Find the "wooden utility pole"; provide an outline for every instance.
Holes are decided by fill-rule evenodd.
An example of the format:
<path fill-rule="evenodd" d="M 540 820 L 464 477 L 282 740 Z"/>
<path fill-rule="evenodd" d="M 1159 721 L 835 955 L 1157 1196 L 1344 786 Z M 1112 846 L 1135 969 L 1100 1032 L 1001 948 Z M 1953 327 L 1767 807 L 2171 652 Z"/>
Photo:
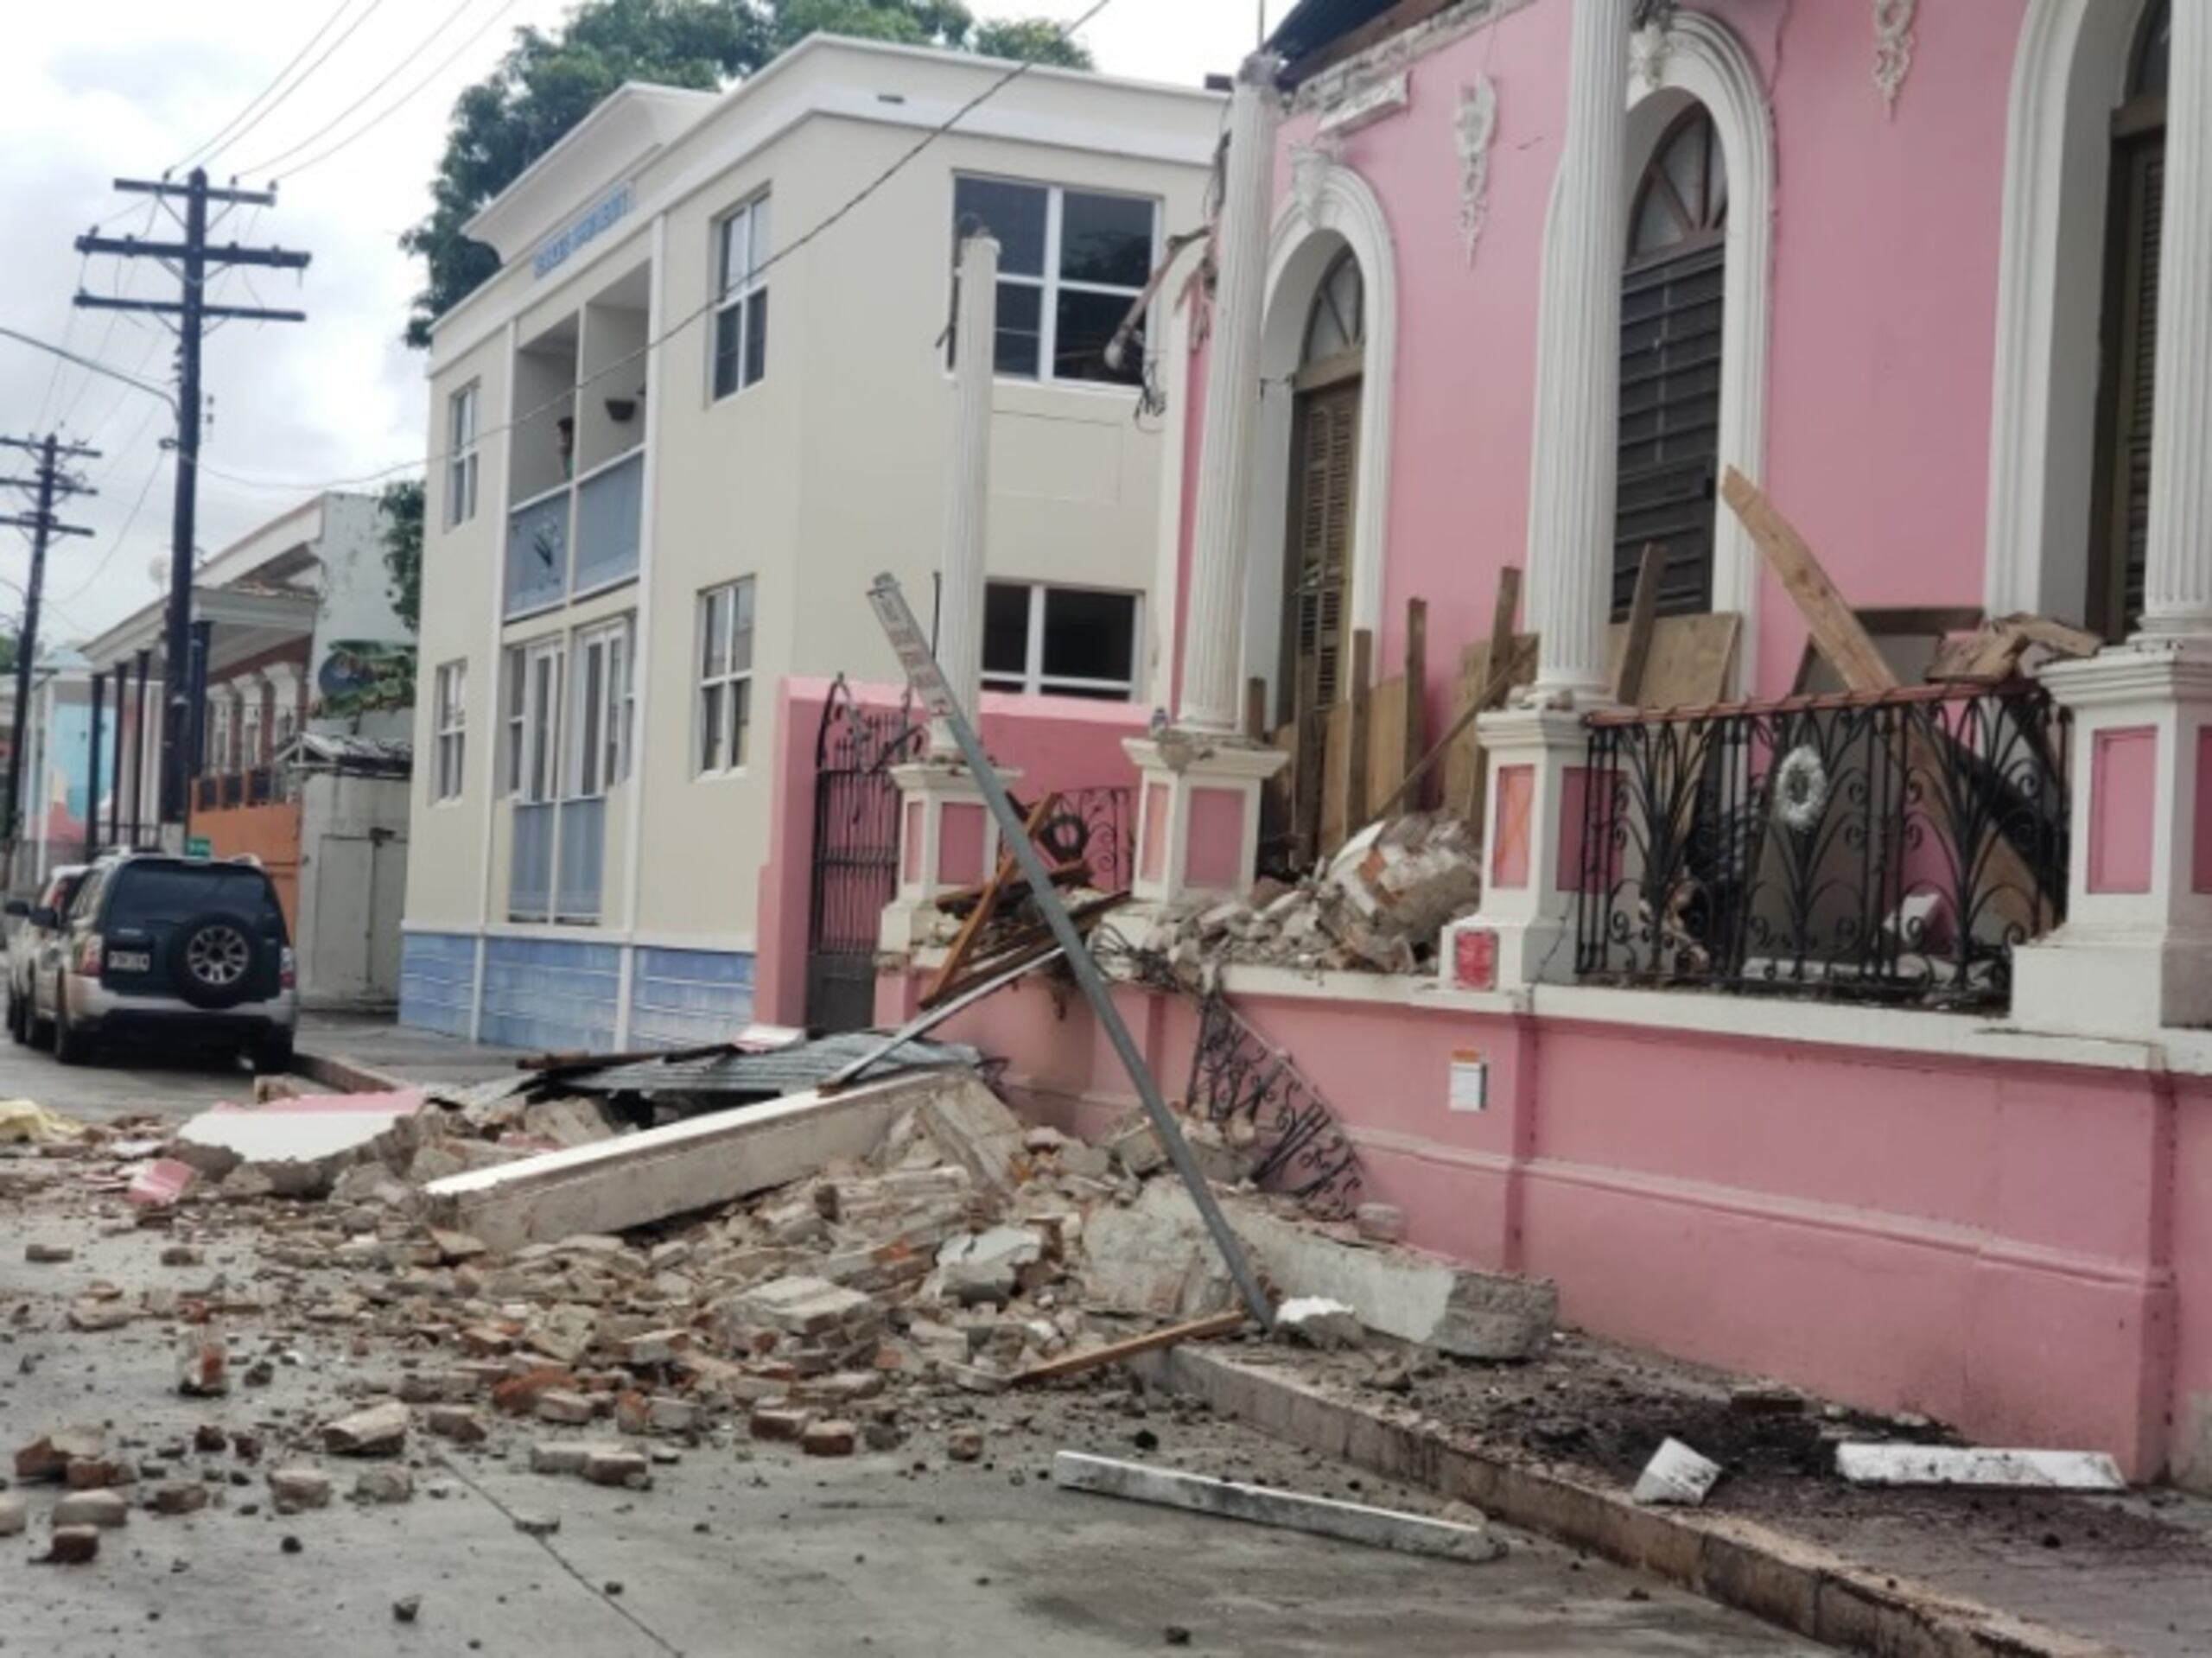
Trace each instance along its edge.
<path fill-rule="evenodd" d="M 177 274 L 181 291 L 176 300 L 143 300 L 79 292 L 79 307 L 150 313 L 168 321 L 178 336 L 180 385 L 177 406 L 176 467 L 168 607 L 165 626 L 164 707 L 160 820 L 165 829 L 174 829 L 179 848 L 188 813 L 188 753 L 192 712 L 186 700 L 191 644 L 191 597 L 202 411 L 201 350 L 207 325 L 227 321 L 304 321 L 304 311 L 210 304 L 206 298 L 209 273 L 238 266 L 302 270 L 311 256 L 279 248 L 208 244 L 209 205 L 274 206 L 275 193 L 210 187 L 204 168 L 195 168 L 185 181 L 118 179 L 117 190 L 153 195 L 165 206 L 181 201 L 182 240 L 157 241 L 86 234 L 74 242 L 79 253 L 156 259 Z"/>
<path fill-rule="evenodd" d="M 15 670 L 15 703 L 6 778 L 4 833 L 0 833 L 11 854 L 22 825 L 22 790 L 32 666 L 38 647 L 38 631 L 48 552 L 55 537 L 91 535 L 89 529 L 60 522 L 54 510 L 70 497 L 98 492 L 64 469 L 66 461 L 99 458 L 99 451 L 64 442 L 50 432 L 41 439 L 0 436 L 0 444 L 36 456 L 35 477 L 0 479 L 0 484 L 29 492 L 35 504 L 30 512 L 0 518 L 0 523 L 24 530 L 30 536 L 32 552 L 22 625 L 17 636 Z"/>

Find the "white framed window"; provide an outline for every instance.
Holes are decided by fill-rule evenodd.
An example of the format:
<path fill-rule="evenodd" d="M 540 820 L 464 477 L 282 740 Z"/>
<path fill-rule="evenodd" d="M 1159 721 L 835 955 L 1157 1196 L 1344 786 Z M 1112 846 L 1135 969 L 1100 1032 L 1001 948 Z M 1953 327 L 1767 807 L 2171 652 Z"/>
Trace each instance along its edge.
<path fill-rule="evenodd" d="M 697 774 L 725 773 L 743 769 L 748 758 L 754 622 L 754 581 L 749 577 L 700 593 L 698 603 L 697 661 L 700 673 L 694 724 Z"/>
<path fill-rule="evenodd" d="M 580 632 L 575 644 L 575 708 L 572 720 L 574 745 L 569 759 L 570 797 L 598 797 L 628 777 L 634 703 L 632 621 L 626 617 Z"/>
<path fill-rule="evenodd" d="M 764 269 L 772 251 L 770 198 L 766 193 L 733 211 L 716 224 L 715 233 L 715 310 L 709 338 L 711 397 L 716 401 L 758 383 L 765 375 L 769 295 Z"/>
<path fill-rule="evenodd" d="M 231 700 L 226 696 L 219 696 L 210 700 L 207 740 L 205 747 L 203 769 L 207 775 L 219 775 L 231 770 L 232 712 Z"/>
<path fill-rule="evenodd" d="M 997 375 L 1046 381 L 1138 384 L 1142 381 L 1145 329 L 1141 323 L 1126 346 L 1118 368 L 1106 365 L 1105 349 L 1148 283 L 1157 251 L 1157 202 L 1150 198 L 964 175 L 955 180 L 954 257 L 964 234 L 987 228 L 1001 244 L 995 365 Z"/>
<path fill-rule="evenodd" d="M 565 640 L 556 637 L 509 649 L 507 655 L 507 783 L 509 793 L 525 804 L 541 804 L 559 799 L 561 779 L 562 682 L 565 665 Z"/>
<path fill-rule="evenodd" d="M 439 665 L 435 673 L 433 701 L 435 753 L 432 777 L 432 799 L 437 801 L 455 800 L 462 792 L 465 764 L 467 663 L 464 659 Z"/>
<path fill-rule="evenodd" d="M 1139 679 L 1140 596 L 1127 592 L 994 581 L 987 584 L 982 656 L 982 683 L 988 689 L 1118 701 L 1135 700 Z"/>
<path fill-rule="evenodd" d="M 445 521 L 448 529 L 474 518 L 477 506 L 480 458 L 477 445 L 480 422 L 480 382 L 472 381 L 449 397 L 447 444 L 447 488 Z"/>

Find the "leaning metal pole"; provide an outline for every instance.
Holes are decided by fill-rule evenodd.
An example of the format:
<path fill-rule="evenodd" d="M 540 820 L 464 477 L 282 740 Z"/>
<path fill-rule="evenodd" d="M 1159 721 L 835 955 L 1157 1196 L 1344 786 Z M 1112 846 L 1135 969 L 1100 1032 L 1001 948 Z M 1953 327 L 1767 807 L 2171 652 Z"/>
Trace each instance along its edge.
<path fill-rule="evenodd" d="M 923 708 L 949 732 L 992 813 L 1003 843 L 1027 880 L 1030 893 L 1126 1070 L 1154 1128 L 1196 1207 L 1251 1315 L 1264 1329 L 1273 1327 L 1273 1309 L 1254 1274 L 1240 1242 L 1229 1223 L 1119 1013 L 1090 952 L 1072 922 L 1016 810 L 946 680 L 894 577 L 887 572 L 870 588 L 868 598 Z"/>

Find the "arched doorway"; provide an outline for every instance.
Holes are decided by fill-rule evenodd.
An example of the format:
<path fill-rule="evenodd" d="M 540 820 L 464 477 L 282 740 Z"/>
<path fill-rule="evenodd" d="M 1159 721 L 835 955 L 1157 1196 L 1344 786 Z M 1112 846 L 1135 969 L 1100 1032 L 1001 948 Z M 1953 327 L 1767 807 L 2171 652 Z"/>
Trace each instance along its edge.
<path fill-rule="evenodd" d="M 2154 0 L 2142 19 L 2130 60 L 2125 97 L 2112 118 L 2112 170 L 2107 206 L 2107 249 L 2086 614 L 2089 626 L 2116 640 L 2133 631 L 2142 612 L 2152 464 L 2152 434 L 2164 174 L 2167 67 L 2171 32 L 2171 0 Z"/>
<path fill-rule="evenodd" d="M 1624 274 L 1620 349 L 1621 374 L 1612 613 L 1617 620 L 1628 613 L 1645 547 L 1661 548 L 1659 614 L 1694 613 L 1712 609 L 1714 587 L 1715 515 L 1721 438 L 1723 336 L 1729 184 L 1725 153 L 1712 116 L 1702 104 L 1692 102 L 1665 128 L 1631 194 Z"/>
<path fill-rule="evenodd" d="M 1348 248 L 1339 252 L 1322 276 L 1308 309 L 1292 388 L 1294 396 L 1283 587 L 1281 671 L 1277 679 L 1277 721 L 1323 713 L 1343 696 L 1349 666 L 1350 599 L 1360 441 L 1366 311 L 1363 278 L 1357 258 Z"/>

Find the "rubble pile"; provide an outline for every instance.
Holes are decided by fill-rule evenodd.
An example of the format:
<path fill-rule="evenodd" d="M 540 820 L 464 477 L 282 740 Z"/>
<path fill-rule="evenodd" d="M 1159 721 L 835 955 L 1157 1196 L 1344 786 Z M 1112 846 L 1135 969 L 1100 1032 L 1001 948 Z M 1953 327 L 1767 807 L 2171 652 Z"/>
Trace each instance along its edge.
<path fill-rule="evenodd" d="M 1303 971 L 1352 970 L 1411 974 L 1433 969 L 1441 931 L 1449 922 L 1475 911 L 1480 898 L 1481 847 L 1478 836 L 1453 812 L 1413 814 L 1369 826 L 1319 868 L 1293 885 L 1263 878 L 1245 899 L 1166 907 L 1133 943 L 1137 950 L 1164 958 L 1180 981 L 1198 988 L 1208 965 L 1234 962 L 1284 967 Z"/>

